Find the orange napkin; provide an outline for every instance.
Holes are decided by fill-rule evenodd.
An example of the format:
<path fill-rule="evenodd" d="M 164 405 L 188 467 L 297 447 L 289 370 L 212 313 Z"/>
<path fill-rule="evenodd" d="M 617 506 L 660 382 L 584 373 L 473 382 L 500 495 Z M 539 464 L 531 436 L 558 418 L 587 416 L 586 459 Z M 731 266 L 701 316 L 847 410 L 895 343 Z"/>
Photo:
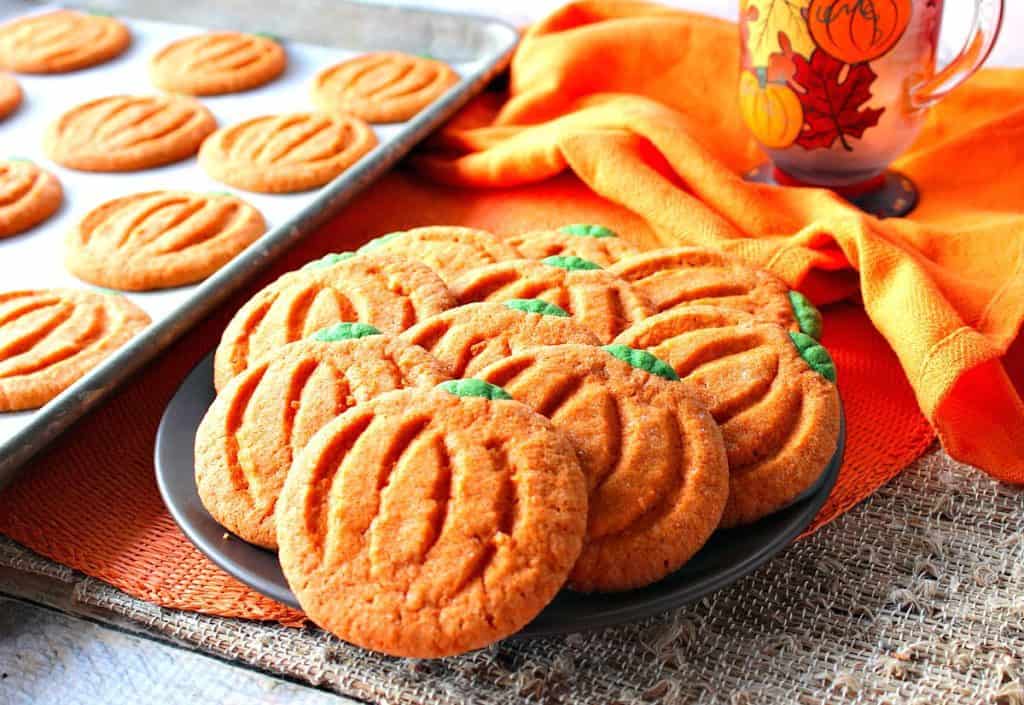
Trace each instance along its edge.
<path fill-rule="evenodd" d="M 910 218 L 881 221 L 863 214 L 829 191 L 749 185 L 738 176 L 764 160 L 742 123 L 735 101 L 739 59 L 738 29 L 731 23 L 639 2 L 596 0 L 569 4 L 528 31 L 513 62 L 507 98 L 485 95 L 433 140 L 431 151 L 416 161 L 428 177 L 463 186 L 509 186 L 539 181 L 569 169 L 596 193 L 638 215 L 662 243 L 713 244 L 765 265 L 820 304 L 860 295 L 871 321 L 895 351 L 922 408 L 951 456 L 981 467 L 1000 480 L 1024 483 L 1024 364 L 1006 357 L 1024 318 L 1024 70 L 985 70 L 934 110 L 917 144 L 894 165 L 918 183 L 923 200 Z"/>

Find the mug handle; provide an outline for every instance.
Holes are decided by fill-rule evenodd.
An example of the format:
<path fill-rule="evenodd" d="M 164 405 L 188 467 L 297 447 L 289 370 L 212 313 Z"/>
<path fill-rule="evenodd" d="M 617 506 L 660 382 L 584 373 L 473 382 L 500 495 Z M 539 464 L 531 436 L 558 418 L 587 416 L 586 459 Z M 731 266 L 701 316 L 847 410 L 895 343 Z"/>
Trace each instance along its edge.
<path fill-rule="evenodd" d="M 949 64 L 929 78 L 914 87 L 911 91 L 911 103 L 916 108 L 926 108 L 936 103 L 974 74 L 986 61 L 1000 33 L 1004 11 L 1004 0 L 976 0 L 976 6 L 973 20 L 967 43 L 963 49 Z"/>

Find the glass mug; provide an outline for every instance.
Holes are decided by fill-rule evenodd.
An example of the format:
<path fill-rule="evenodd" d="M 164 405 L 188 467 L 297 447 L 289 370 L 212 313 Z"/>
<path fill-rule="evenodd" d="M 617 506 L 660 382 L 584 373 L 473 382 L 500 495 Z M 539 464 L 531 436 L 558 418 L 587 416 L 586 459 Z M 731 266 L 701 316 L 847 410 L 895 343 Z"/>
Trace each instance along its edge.
<path fill-rule="evenodd" d="M 923 125 L 928 108 L 977 71 L 986 60 L 1000 31 L 1004 0 L 976 0 L 974 20 L 966 47 L 946 68 L 936 71 L 936 52 L 943 12 L 943 0 L 741 0 L 742 64 L 738 90 L 740 111 L 749 129 L 773 161 L 775 181 L 854 190 L 880 180 L 888 165 L 911 145 Z"/>

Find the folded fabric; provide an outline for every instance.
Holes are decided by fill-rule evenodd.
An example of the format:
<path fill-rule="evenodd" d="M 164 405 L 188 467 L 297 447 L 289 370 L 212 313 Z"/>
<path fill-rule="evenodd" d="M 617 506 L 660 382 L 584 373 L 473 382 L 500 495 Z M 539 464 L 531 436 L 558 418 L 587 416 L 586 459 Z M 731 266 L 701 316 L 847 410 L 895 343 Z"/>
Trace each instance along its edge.
<path fill-rule="evenodd" d="M 430 150 L 417 159 L 417 167 L 432 178 L 464 186 L 510 186 L 543 180 L 569 169 L 598 194 L 638 215 L 664 244 L 688 243 L 718 246 L 767 266 L 821 305 L 860 295 L 870 320 L 895 351 L 922 408 L 950 454 L 1005 481 L 1024 482 L 1023 352 L 1010 351 L 1024 318 L 1024 70 L 985 70 L 932 111 L 920 140 L 894 166 L 911 177 L 921 189 L 921 204 L 909 218 L 881 220 L 865 215 L 829 191 L 757 185 L 745 182 L 740 175 L 764 160 L 742 122 L 736 104 L 739 52 L 738 28 L 732 23 L 639 2 L 593 0 L 570 4 L 529 30 L 514 59 L 507 96 L 485 95 L 431 141 Z"/>

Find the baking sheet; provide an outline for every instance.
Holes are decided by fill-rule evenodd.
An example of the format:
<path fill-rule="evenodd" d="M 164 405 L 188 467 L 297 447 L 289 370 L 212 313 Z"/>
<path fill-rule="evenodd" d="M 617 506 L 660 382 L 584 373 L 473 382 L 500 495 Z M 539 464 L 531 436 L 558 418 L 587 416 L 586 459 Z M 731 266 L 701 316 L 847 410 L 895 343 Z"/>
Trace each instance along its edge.
<path fill-rule="evenodd" d="M 300 2 L 284 6 L 264 1 L 201 3 L 180 0 L 174 3 L 139 3 L 133 16 L 131 2 L 102 2 L 129 26 L 134 38 L 131 47 L 115 60 L 86 70 L 54 75 L 17 75 L 26 98 L 19 110 L 0 124 L 0 156 L 30 159 L 56 174 L 64 188 L 64 204 L 53 218 L 25 233 L 0 240 L 0 291 L 57 287 L 91 287 L 63 269 L 63 236 L 79 218 L 104 201 L 131 193 L 163 189 L 230 192 L 258 207 L 268 223 L 268 234 L 215 275 L 197 285 L 159 291 L 123 294 L 151 315 L 153 324 L 112 358 L 41 410 L 0 414 L 0 488 L 13 476 L 13 469 L 53 437 L 279 253 L 334 212 L 441 122 L 502 68 L 516 40 L 514 31 L 500 23 L 469 17 L 340 2 Z M 129 173 L 88 173 L 65 169 L 47 159 L 42 150 L 43 133 L 50 122 L 77 104 L 103 95 L 155 93 L 147 74 L 148 57 L 170 42 L 215 27 L 268 32 L 281 39 L 290 60 L 285 74 L 265 87 L 241 93 L 200 98 L 222 126 L 263 114 L 310 110 L 309 84 L 317 70 L 372 49 L 387 48 L 380 40 L 390 38 L 390 47 L 448 61 L 464 80 L 444 97 L 408 123 L 373 126 L 381 145 L 323 190 L 280 195 L 249 193 L 218 182 L 204 174 L 194 158 L 162 167 Z M 0 1 L 0 20 L 56 7 Z M 205 27 L 135 18 L 143 13 L 165 17 L 177 10 L 177 17 L 203 17 Z M 288 38 L 296 35 L 347 46 L 326 46 Z"/>

